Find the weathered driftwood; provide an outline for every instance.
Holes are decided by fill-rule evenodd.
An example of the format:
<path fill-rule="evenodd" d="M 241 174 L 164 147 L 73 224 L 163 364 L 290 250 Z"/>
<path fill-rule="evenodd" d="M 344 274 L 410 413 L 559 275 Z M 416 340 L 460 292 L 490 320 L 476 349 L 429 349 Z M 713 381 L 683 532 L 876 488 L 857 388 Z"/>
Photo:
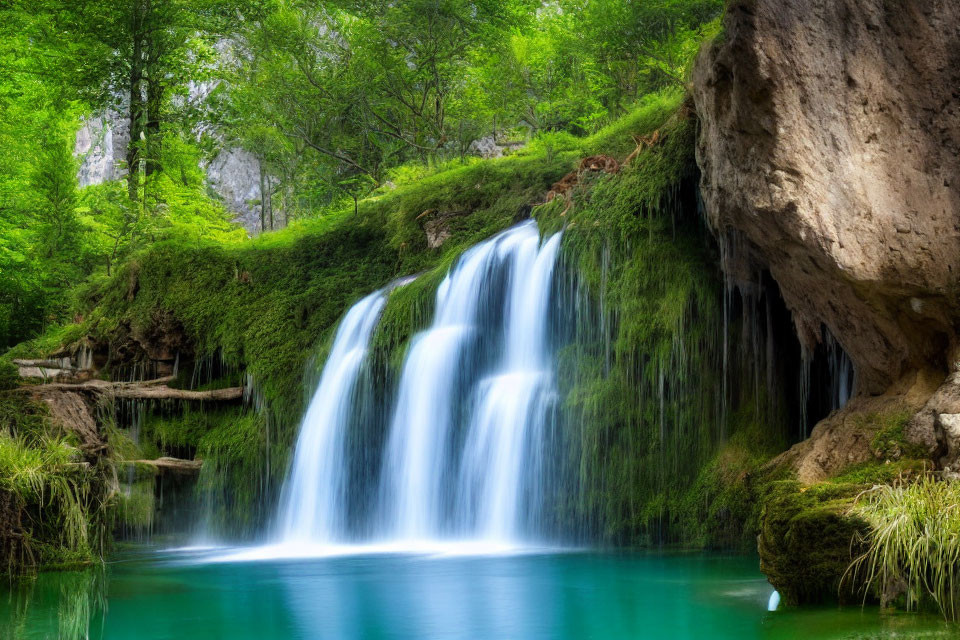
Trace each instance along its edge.
<path fill-rule="evenodd" d="M 95 379 L 74 383 L 52 383 L 20 386 L 16 391 L 28 393 L 43 401 L 49 407 L 52 420 L 64 429 L 75 433 L 79 441 L 79 447 L 88 462 L 95 464 L 107 449 L 106 437 L 99 430 L 94 414 L 94 407 L 101 402 L 119 399 L 170 400 L 228 402 L 241 400 L 243 395 L 242 387 L 203 391 L 193 391 L 170 388 L 167 383 L 173 380 L 172 376 L 141 382 L 113 382 Z"/>
<path fill-rule="evenodd" d="M 151 460 L 142 460 L 130 461 L 134 464 L 151 466 L 159 472 L 163 472 L 167 471 L 176 473 L 191 474 L 196 474 L 200 472 L 203 462 L 202 460 L 189 460 L 170 457 L 163 457 Z"/>
<path fill-rule="evenodd" d="M 23 388 L 26 390 L 43 395 L 53 392 L 85 393 L 123 399 L 183 400 L 228 402 L 242 399 L 243 388 L 239 387 L 202 391 L 176 389 L 169 387 L 166 383 L 172 380 L 171 376 L 143 382 L 113 382 L 96 379 L 74 384 L 68 383 L 52 383 Z"/>

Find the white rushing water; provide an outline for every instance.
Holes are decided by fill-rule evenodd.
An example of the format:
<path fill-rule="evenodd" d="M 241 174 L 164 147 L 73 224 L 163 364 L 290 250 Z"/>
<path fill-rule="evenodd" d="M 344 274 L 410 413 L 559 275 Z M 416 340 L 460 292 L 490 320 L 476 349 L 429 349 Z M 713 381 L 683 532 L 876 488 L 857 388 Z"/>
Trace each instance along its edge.
<path fill-rule="evenodd" d="M 386 299 L 383 292 L 379 291 L 366 297 L 353 306 L 340 323 L 318 385 L 303 419 L 290 474 L 283 492 L 281 512 L 281 537 L 288 542 L 330 543 L 344 536 L 345 495 L 346 491 L 345 444 L 346 433 L 354 407 L 353 398 L 358 375 L 372 334 Z"/>
<path fill-rule="evenodd" d="M 529 220 L 465 251 L 437 289 L 432 324 L 412 338 L 393 397 L 379 456 L 365 456 L 363 464 L 380 466 L 363 469 L 360 480 L 373 487 L 351 487 L 349 442 L 354 429 L 364 409 L 384 403 L 384 398 L 362 396 L 357 384 L 372 335 L 387 297 L 379 291 L 358 302 L 343 318 L 317 388 L 303 420 L 291 471 L 283 492 L 279 521 L 280 544 L 267 549 L 267 556 L 321 554 L 362 545 L 387 549 L 502 550 L 516 548 L 535 537 L 547 437 L 556 405 L 552 347 L 549 333 L 552 280 L 560 244 L 560 233 L 542 243 L 536 224 Z"/>
<path fill-rule="evenodd" d="M 400 381 L 397 406 L 392 423 L 382 479 L 383 535 L 411 542 L 462 536 L 497 543 L 516 543 L 522 518 L 519 511 L 524 496 L 529 494 L 538 474 L 538 440 L 555 394 L 552 384 L 552 357 L 547 340 L 550 293 L 560 236 L 556 234 L 541 246 L 537 225 L 532 221 L 517 226 L 467 251 L 438 288 L 433 326 L 414 338 Z"/>
<path fill-rule="evenodd" d="M 521 507 L 525 495 L 531 496 L 526 513 L 528 520 L 537 517 L 537 482 L 542 476 L 544 430 L 556 397 L 553 381 L 552 363 L 547 341 L 549 293 L 560 237 L 557 233 L 539 249 L 537 236 L 514 237 L 503 247 L 511 256 L 511 271 L 506 314 L 507 323 L 502 363 L 492 375 L 481 380 L 477 390 L 478 400 L 463 452 L 458 499 L 462 524 L 484 538 L 506 542 L 516 542 L 523 536 Z"/>
<path fill-rule="evenodd" d="M 400 538 L 415 539 L 427 537 L 435 533 L 440 526 L 441 479 L 446 461 L 445 446 L 453 421 L 456 380 L 468 342 L 478 330 L 478 300 L 480 289 L 490 281 L 490 273 L 496 261 L 496 242 L 488 241 L 467 251 L 455 269 L 444 279 L 437 291 L 435 319 L 430 328 L 414 337 L 401 376 L 397 404 L 387 447 L 383 489 L 385 531 Z"/>

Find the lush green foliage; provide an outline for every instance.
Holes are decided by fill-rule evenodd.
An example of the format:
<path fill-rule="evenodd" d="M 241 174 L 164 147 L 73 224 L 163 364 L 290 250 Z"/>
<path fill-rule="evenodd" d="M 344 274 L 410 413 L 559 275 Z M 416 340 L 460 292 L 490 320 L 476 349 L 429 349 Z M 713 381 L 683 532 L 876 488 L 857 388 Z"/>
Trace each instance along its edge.
<path fill-rule="evenodd" d="M 960 482 L 937 479 L 929 475 L 923 475 L 913 482 L 877 486 L 859 498 L 854 511 L 870 525 L 867 551 L 855 561 L 851 569 L 866 582 L 885 592 L 905 591 L 907 609 L 914 609 L 929 598 L 948 620 L 960 620 L 960 490 Z"/>
<path fill-rule="evenodd" d="M 99 552 L 103 540 L 105 517 L 104 496 L 97 489 L 96 471 L 78 460 L 78 451 L 68 437 L 57 433 L 48 424 L 44 408 L 21 393 L 0 394 L 0 422 L 4 427 L 0 434 L 0 525 L 5 529 L 0 532 L 1 572 L 16 572 L 34 566 L 71 565 L 89 563 Z"/>
<path fill-rule="evenodd" d="M 683 543 L 689 545 L 746 546 L 756 514 L 749 503 L 751 494 L 740 478 L 787 444 L 783 417 L 769 391 L 756 392 L 754 363 L 724 371 L 724 329 L 736 334 L 739 325 L 727 327 L 723 318 L 722 287 L 713 247 L 700 224 L 695 201 L 694 124 L 678 92 L 668 91 L 643 99 L 643 106 L 594 136 L 599 146 L 623 157 L 637 146 L 632 139 L 657 140 L 654 144 L 644 143 L 627 165 L 614 175 L 583 173 L 570 201 L 560 198 L 536 211 L 543 227 L 565 224 L 564 255 L 567 285 L 563 305 L 574 319 L 573 340 L 560 356 L 561 390 L 566 398 L 571 473 L 580 494 L 558 517 L 559 521 L 582 520 L 587 531 L 615 544 Z M 734 380 L 739 393 L 727 392 L 724 375 Z M 711 516 L 711 527 L 701 524 Z"/>
<path fill-rule="evenodd" d="M 693 124 L 682 107 L 685 68 L 722 5 L 718 0 L 660 0 L 650 3 L 563 1 L 546 5 L 520 0 L 379 2 L 221 1 L 121 4 L 44 0 L 33 5 L 15 2 L 0 8 L 6 39 L 0 50 L 0 150 L 16 160 L 1 169 L 0 333 L 8 358 L 45 356 L 88 338 L 107 348 L 104 375 L 119 374 L 156 334 L 175 335 L 190 362 L 214 360 L 250 380 L 257 411 L 150 411 L 136 444 L 115 423 L 109 430 L 117 461 L 172 453 L 205 458 L 202 485 L 232 521 L 256 521 L 276 493 L 302 405 L 301 383 L 310 353 L 322 353 L 338 318 L 353 301 L 399 276 L 422 273 L 417 282 L 393 293 L 374 341 L 379 362 L 398 368 L 410 334 L 428 321 L 437 281 L 464 248 L 526 216 L 583 156 L 607 152 L 622 160 L 657 129 L 659 135 L 617 177 L 585 178 L 566 213 L 562 197 L 536 211 L 544 226 L 567 224 L 570 268 L 582 270 L 583 303 L 614 310 L 608 328 L 615 373 L 602 380 L 594 344 L 581 348 L 580 378 L 570 383 L 570 404 L 583 421 L 584 465 L 608 464 L 612 473 L 589 477 L 578 515 L 605 530 L 609 540 L 643 542 L 653 521 L 686 520 L 678 487 L 695 479 L 695 470 L 664 489 L 668 471 L 643 471 L 658 452 L 689 440 L 681 425 L 713 418 L 691 379 L 715 380 L 718 278 L 702 234 L 679 220 L 681 193 L 693 176 Z M 276 208 L 291 227 L 250 241 L 229 224 L 225 209 L 208 195 L 202 166 L 219 148 L 239 143 L 261 160 L 262 228 Z M 124 157 L 125 180 L 79 188 L 72 142 L 83 116 L 105 108 L 119 110 L 134 138 Z M 119 515 L 131 528 L 149 528 L 155 511 L 144 479 L 118 498 Z M 505 158 L 471 158 L 470 143 L 486 135 L 507 146 Z M 704 459 L 724 434 L 701 431 L 688 444 Z M 439 219 L 449 237 L 438 250 L 429 248 L 424 225 Z M 200 105 L 191 100 L 188 87 L 212 79 Z M 677 367 L 668 396 L 657 390 L 661 374 Z M 669 423 L 669 441 L 644 430 Z M 632 384 L 651 392 L 638 400 L 627 392 Z M 670 410 L 656 419 L 655 397 Z"/>
<path fill-rule="evenodd" d="M 176 119 L 168 112 L 174 96 L 153 96 L 164 108 L 162 117 L 173 121 L 161 129 L 159 106 L 155 118 L 140 112 L 130 117 L 136 124 L 133 132 L 151 130 L 150 166 L 126 173 L 138 179 L 132 190 L 115 181 L 80 189 L 76 178 L 81 158 L 74 158 L 74 141 L 83 113 L 109 106 L 123 94 L 119 82 L 132 54 L 116 40 L 128 24 L 122 12 L 137 2 L 110 10 L 106 3 L 14 2 L 0 7 L 0 149 L 5 161 L 0 166 L 0 349 L 31 337 L 50 324 L 71 319 L 71 290 L 90 276 L 107 271 L 133 251 L 160 238 L 176 237 L 189 242 L 201 237 L 222 239 L 244 237 L 229 225 L 225 209 L 208 197 L 197 145 L 190 140 L 188 122 Z M 160 69 L 175 68 L 187 75 L 195 66 L 181 64 L 175 57 L 198 49 L 190 38 L 179 44 L 178 55 L 165 46 L 153 74 L 164 79 L 164 90 L 173 93 L 173 87 L 190 79 L 185 76 L 176 80 Z M 140 143 L 129 147 L 139 154 Z M 171 42 L 181 36 L 170 32 Z"/>
<path fill-rule="evenodd" d="M 261 160 L 261 227 L 270 229 L 334 203 L 351 203 L 375 190 L 435 172 L 431 168 L 455 158 L 465 166 L 471 141 L 490 134 L 502 141 L 523 141 L 544 132 L 590 133 L 629 110 L 639 95 L 682 80 L 684 68 L 721 7 L 719 0 L 662 0 L 640 3 L 569 0 L 544 6 L 527 0 L 427 0 L 403 3 L 212 0 L 161 3 L 45 0 L 7 3 L 0 7 L 0 149 L 4 157 L 0 182 L 0 348 L 16 344 L 50 325 L 71 320 L 72 292 L 81 281 L 103 274 L 149 243 L 173 237 L 186 243 L 243 238 L 230 229 L 224 209 L 208 197 L 203 172 L 198 168 L 224 145 L 241 144 Z M 119 167 L 124 179 L 78 189 L 72 141 L 83 116 L 109 109 L 126 122 L 131 140 Z M 534 145 L 547 150 L 576 147 L 571 138 L 547 136 Z"/>
<path fill-rule="evenodd" d="M 521 142 L 543 132 L 591 133 L 631 109 L 637 98 L 668 85 L 682 86 L 686 67 L 704 36 L 714 30 L 722 2 L 715 0 L 663 0 L 644 2 L 563 0 L 546 4 L 524 0 L 416 0 L 400 3 L 339 0 L 315 6 L 293 0 L 279 2 L 247 31 L 238 45 L 236 75 L 223 94 L 223 122 L 237 139 L 269 167 L 268 188 L 287 209 L 295 212 L 316 207 L 318 202 L 354 201 L 392 178 L 392 169 L 406 162 L 432 163 L 468 155 L 473 141 L 486 137 L 503 144 Z"/>

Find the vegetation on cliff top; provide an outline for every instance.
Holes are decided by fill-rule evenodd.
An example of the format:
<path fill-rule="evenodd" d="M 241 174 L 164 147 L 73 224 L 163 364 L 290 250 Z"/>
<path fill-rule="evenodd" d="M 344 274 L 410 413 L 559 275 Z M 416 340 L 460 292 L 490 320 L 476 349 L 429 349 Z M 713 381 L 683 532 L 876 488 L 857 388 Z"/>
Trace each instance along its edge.
<path fill-rule="evenodd" d="M 514 146 L 545 133 L 560 139 L 587 136 L 630 111 L 642 95 L 681 83 L 684 68 L 722 4 L 719 0 L 665 0 L 649 3 L 563 1 L 546 5 L 525 0 L 373 2 L 320 2 L 224 0 L 112 3 L 97 0 L 12 1 L 0 6 L 0 205 L 0 350 L 74 318 L 74 291 L 89 278 L 100 279 L 133 254 L 160 240 L 186 245 L 242 241 L 245 235 L 228 222 L 229 213 L 209 192 L 203 169 L 224 149 L 244 149 L 258 159 L 260 197 L 245 204 L 259 211 L 262 229 L 274 229 L 298 218 L 325 217 L 391 185 L 420 180 L 439 165 L 471 162 L 470 141 L 489 136 Z M 82 122 L 88 123 L 87 138 L 75 145 L 75 135 Z M 80 188 L 77 175 L 82 161 L 84 181 L 106 181 Z M 115 120 L 110 131 L 90 114 Z"/>

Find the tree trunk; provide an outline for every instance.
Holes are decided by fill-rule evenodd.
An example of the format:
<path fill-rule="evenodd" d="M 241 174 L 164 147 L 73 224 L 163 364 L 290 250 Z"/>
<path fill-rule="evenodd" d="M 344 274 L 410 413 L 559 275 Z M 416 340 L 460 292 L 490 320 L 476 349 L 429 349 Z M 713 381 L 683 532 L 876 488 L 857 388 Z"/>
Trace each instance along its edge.
<path fill-rule="evenodd" d="M 272 203 L 272 187 L 269 175 L 265 175 L 265 180 L 266 190 L 262 195 L 265 200 L 269 217 L 271 231 L 275 229 L 274 214 Z"/>
<path fill-rule="evenodd" d="M 130 62 L 129 89 L 129 121 L 130 137 L 126 153 L 128 193 L 131 201 L 135 203 L 139 202 L 141 153 L 144 115 L 143 83 L 144 65 L 143 35 L 148 4 L 145 0 L 136 0 L 135 8 L 131 15 L 131 24 L 132 54 Z"/>
<path fill-rule="evenodd" d="M 261 232 L 265 232 L 266 228 L 266 196 L 265 173 L 262 164 L 259 165 L 260 199 L 260 222 Z"/>
<path fill-rule="evenodd" d="M 160 156 L 162 151 L 161 124 L 161 112 L 164 94 L 160 70 L 153 66 L 149 71 L 147 83 L 146 126 L 145 126 L 147 142 L 146 146 L 145 175 L 149 177 L 156 171 L 162 170 Z"/>

